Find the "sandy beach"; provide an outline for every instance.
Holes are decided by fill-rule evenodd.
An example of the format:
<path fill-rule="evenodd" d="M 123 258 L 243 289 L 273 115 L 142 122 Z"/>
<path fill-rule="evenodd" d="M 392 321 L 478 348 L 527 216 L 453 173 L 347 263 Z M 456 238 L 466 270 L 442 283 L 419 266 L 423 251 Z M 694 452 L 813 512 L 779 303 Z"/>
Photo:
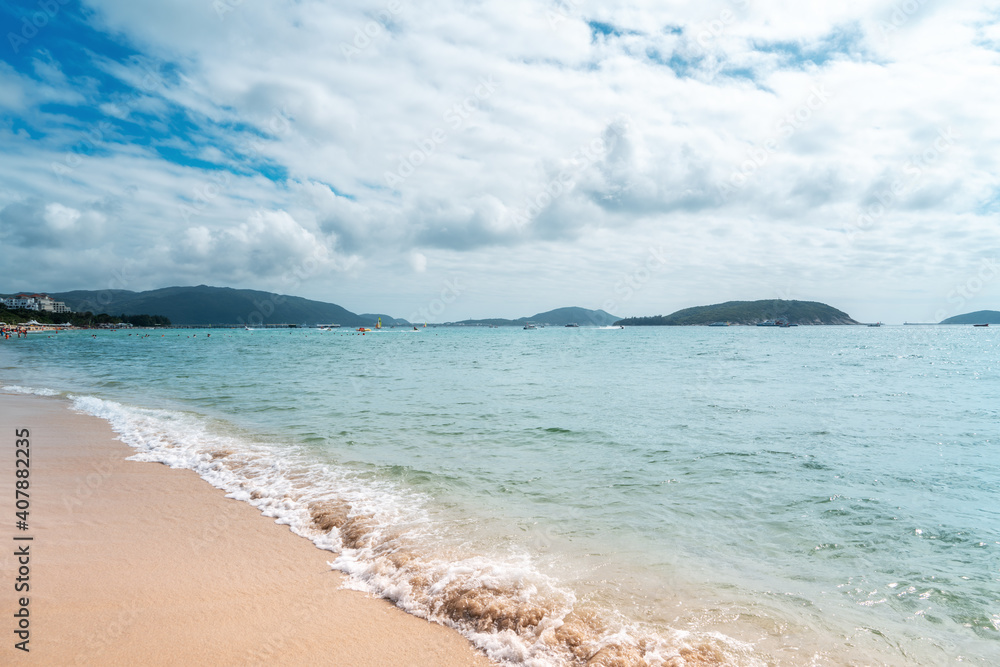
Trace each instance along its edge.
<path fill-rule="evenodd" d="M 455 631 L 411 616 L 385 601 L 340 588 L 344 577 L 326 564 L 333 557 L 244 503 L 230 499 L 190 471 L 125 460 L 132 452 L 101 419 L 72 412 L 65 400 L 0 393 L 0 418 L 6 454 L 0 468 L 0 507 L 4 508 L 0 615 L 4 620 L 0 663 L 44 665 L 382 665 L 487 666 L 492 664 Z M 27 531 L 15 528 L 15 429 L 30 430 L 30 506 Z M 15 649 L 19 597 L 29 599 L 29 653 Z M 15 549 L 29 549 L 29 592 L 14 592 L 19 565 Z"/>

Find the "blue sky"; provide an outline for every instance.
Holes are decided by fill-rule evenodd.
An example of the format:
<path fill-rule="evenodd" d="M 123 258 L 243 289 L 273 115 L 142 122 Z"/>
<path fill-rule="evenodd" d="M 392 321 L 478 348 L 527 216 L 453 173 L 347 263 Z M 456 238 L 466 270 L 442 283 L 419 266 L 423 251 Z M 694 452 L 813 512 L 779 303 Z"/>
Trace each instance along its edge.
<path fill-rule="evenodd" d="M 979 309 L 1000 309 L 1000 173 L 996 111 L 1000 106 L 1000 2 L 699 2 L 517 2 L 496 5 L 459 2 L 236 2 L 232 0 L 173 0 L 148 5 L 118 1 L 0 2 L 0 237 L 7 276 L 0 290 L 147 289 L 172 285 L 210 284 L 271 290 L 335 302 L 357 312 L 388 312 L 403 318 L 438 309 L 431 319 L 527 315 L 568 304 L 605 309 L 622 316 L 668 313 L 680 308 L 735 299 L 788 298 L 825 301 L 863 320 L 927 321 Z"/>

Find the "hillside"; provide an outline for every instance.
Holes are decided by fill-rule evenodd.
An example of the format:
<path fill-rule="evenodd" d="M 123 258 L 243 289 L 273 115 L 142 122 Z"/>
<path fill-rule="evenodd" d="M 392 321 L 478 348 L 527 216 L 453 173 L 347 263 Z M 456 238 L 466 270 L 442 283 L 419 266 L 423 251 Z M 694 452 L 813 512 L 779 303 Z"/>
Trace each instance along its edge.
<path fill-rule="evenodd" d="M 639 317 L 620 320 L 617 324 L 636 326 L 659 326 L 707 325 L 716 322 L 728 322 L 732 324 L 752 325 L 768 320 L 783 320 L 793 324 L 806 325 L 855 325 L 859 323 L 843 312 L 825 304 L 816 302 L 785 300 L 761 300 L 757 301 L 732 301 L 714 305 L 694 307 L 680 310 L 665 316 Z"/>
<path fill-rule="evenodd" d="M 488 319 L 466 320 L 449 324 L 469 326 L 522 326 L 528 322 L 558 326 L 575 323 L 581 326 L 608 326 L 614 323 L 618 318 L 602 310 L 591 310 L 579 307 L 564 307 L 536 314 L 530 317 L 523 317 L 515 320 L 496 318 Z"/>
<path fill-rule="evenodd" d="M 1000 324 L 1000 311 L 983 310 L 955 316 L 941 321 L 940 324 Z"/>
<path fill-rule="evenodd" d="M 63 301 L 75 311 L 88 311 L 99 313 L 134 315 L 152 313 L 163 315 L 176 325 L 273 324 L 283 323 L 302 324 L 340 324 L 344 326 L 373 325 L 374 321 L 351 312 L 335 304 L 260 291 L 213 287 L 201 285 L 196 287 L 172 287 L 142 292 L 119 290 L 91 291 L 78 291 L 50 294 L 55 300 Z"/>
<path fill-rule="evenodd" d="M 381 318 L 382 324 L 384 326 L 410 326 L 413 324 L 402 318 L 395 318 L 387 314 L 369 313 L 364 313 L 357 316 L 368 322 L 375 323 Z"/>

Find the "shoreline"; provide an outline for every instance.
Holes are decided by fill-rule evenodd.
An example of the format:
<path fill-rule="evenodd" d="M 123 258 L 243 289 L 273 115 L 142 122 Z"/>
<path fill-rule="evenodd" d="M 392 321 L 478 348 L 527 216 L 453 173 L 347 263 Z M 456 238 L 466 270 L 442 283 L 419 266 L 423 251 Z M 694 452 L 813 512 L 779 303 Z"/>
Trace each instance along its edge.
<path fill-rule="evenodd" d="M 72 411 L 65 399 L 0 393 L 0 431 L 10 440 L 7 460 L 0 467 L 0 497 L 14 514 L 14 431 L 27 428 L 30 432 L 30 506 L 27 531 L 17 532 L 13 515 L 3 524 L 6 544 L 30 545 L 29 591 L 16 594 L 12 587 L 19 568 L 13 548 L 5 548 L 0 560 L 6 593 L 0 597 L 0 616 L 8 620 L 5 645 L 0 650 L 4 664 L 212 664 L 216 665 L 277 664 L 488 666 L 493 664 L 456 631 L 406 613 L 385 600 L 341 587 L 346 577 L 326 564 L 333 556 L 241 501 L 231 499 L 189 470 L 172 469 L 164 465 L 124 460 L 136 452 L 120 441 L 105 420 Z M 15 648 L 15 619 L 21 595 L 29 598 L 29 654 Z M 13 537 L 32 536 L 32 541 L 13 542 Z"/>

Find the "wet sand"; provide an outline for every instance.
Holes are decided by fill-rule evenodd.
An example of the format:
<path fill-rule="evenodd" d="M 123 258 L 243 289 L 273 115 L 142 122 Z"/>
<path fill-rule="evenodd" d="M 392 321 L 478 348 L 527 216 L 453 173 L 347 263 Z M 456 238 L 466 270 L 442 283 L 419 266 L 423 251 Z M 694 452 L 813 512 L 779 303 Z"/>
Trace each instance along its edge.
<path fill-rule="evenodd" d="M 106 421 L 72 412 L 66 400 L 0 393 L 0 429 L 4 453 L 0 468 L 0 573 L 0 638 L 0 664 L 67 665 L 415 665 L 488 667 L 491 663 L 455 631 L 411 616 L 385 601 L 341 588 L 344 577 L 326 564 L 334 557 L 243 503 L 230 499 L 193 473 L 156 464 L 125 461 L 133 450 L 117 440 Z M 15 429 L 30 429 L 30 511 L 27 531 L 15 528 Z M 29 654 L 15 649 L 18 597 L 29 597 Z M 19 565 L 14 550 L 30 544 L 30 592 L 15 593 L 14 583 Z M 29 535 L 33 541 L 13 541 Z"/>

